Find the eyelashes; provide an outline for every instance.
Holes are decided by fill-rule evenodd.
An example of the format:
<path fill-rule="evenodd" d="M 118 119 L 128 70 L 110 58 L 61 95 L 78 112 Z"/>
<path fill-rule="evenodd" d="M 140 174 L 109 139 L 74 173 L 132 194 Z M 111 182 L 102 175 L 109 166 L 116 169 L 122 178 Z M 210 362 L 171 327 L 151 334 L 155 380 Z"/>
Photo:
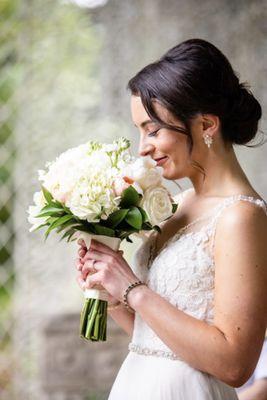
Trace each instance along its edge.
<path fill-rule="evenodd" d="M 181 127 L 172 127 L 168 129 L 184 134 L 188 135 L 188 134 L 187 130 Z M 162 127 L 159 128 L 154 131 L 150 132 L 148 132 L 147 136 L 151 137 L 155 137 L 160 129 L 162 129 Z"/>
<path fill-rule="evenodd" d="M 148 134 L 149 138 L 150 137 L 156 136 L 158 132 L 160 129 L 160 128 L 156 130 L 149 133 Z"/>

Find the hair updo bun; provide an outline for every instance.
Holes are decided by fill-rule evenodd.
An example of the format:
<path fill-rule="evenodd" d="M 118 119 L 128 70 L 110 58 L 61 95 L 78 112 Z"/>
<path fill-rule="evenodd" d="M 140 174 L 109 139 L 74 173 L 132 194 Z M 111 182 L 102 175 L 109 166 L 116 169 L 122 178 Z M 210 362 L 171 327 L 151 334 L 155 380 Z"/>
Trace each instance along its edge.
<path fill-rule="evenodd" d="M 133 77 L 128 83 L 128 87 L 133 95 L 139 95 L 149 116 L 161 125 L 175 129 L 175 127 L 168 124 L 160 119 L 155 110 L 153 100 L 156 99 L 176 117 L 183 122 L 187 129 L 189 138 L 192 146 L 192 138 L 190 132 L 190 120 L 199 113 L 209 113 L 220 117 L 222 135 L 225 142 L 241 145 L 245 145 L 255 137 L 258 129 L 258 122 L 261 118 L 262 112 L 260 104 L 247 87 L 245 83 L 239 83 L 239 80 L 226 56 L 214 45 L 202 39 L 189 39 L 170 49 L 157 61 L 146 66 Z"/>
<path fill-rule="evenodd" d="M 245 144 L 252 140 L 255 136 L 257 132 L 258 126 L 258 122 L 262 115 L 262 110 L 260 105 L 253 95 L 250 90 L 247 89 L 244 83 L 241 83 L 238 88 L 236 95 L 232 100 L 231 108 L 229 110 L 222 119 L 222 129 L 225 139 L 230 141 L 233 143 L 241 145 Z"/>

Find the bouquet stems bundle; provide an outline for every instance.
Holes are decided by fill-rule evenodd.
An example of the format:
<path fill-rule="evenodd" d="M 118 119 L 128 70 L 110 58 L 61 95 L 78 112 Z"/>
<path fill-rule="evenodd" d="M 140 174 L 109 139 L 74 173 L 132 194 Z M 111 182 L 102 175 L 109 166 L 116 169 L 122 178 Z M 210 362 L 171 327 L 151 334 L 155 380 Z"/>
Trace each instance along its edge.
<path fill-rule="evenodd" d="M 130 142 L 124 138 L 120 138 L 111 144 L 103 144 L 92 141 L 69 150 L 63 153 L 54 161 L 46 164 L 47 170 L 39 170 L 39 180 L 42 181 L 41 191 L 35 193 L 33 199 L 35 204 L 28 209 L 28 220 L 32 225 L 30 232 L 35 231 L 46 225 L 45 240 L 53 229 L 58 233 L 63 232 L 61 240 L 65 238 L 69 241 L 84 239 L 89 250 L 92 237 L 117 251 L 121 242 L 125 240 L 132 242 L 130 235 L 145 230 L 156 230 L 160 232 L 159 224 L 169 218 L 176 211 L 177 205 L 173 203 L 169 193 L 162 183 L 162 168 L 157 166 L 155 161 L 149 156 L 138 158 L 132 157 L 129 150 Z M 85 302 L 81 313 L 80 326 L 80 336 L 91 341 L 106 341 L 107 309 L 108 294 L 102 286 L 84 290 Z"/>

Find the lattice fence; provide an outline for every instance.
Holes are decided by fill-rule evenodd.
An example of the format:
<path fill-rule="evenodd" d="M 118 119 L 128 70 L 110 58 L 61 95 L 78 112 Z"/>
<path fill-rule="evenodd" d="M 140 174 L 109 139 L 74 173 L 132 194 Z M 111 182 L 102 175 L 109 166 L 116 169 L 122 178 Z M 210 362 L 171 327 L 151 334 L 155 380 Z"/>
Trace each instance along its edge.
<path fill-rule="evenodd" d="M 23 5 L 11 0 L 1 4 L 4 17 L 1 22 L 1 63 L 0 86 L 0 178 L 1 182 L 0 199 L 0 259 L 1 263 L 0 276 L 0 338 L 1 342 L 0 383 L 1 399 L 15 399 L 17 394 L 25 400 L 39 398 L 40 389 L 38 381 L 36 359 L 41 350 L 37 332 L 46 314 L 59 310 L 59 304 L 65 304 L 65 310 L 78 311 L 81 304 L 80 292 L 76 290 L 76 285 L 72 270 L 62 276 L 62 263 L 71 264 L 74 249 L 62 244 L 58 249 L 58 255 L 52 260 L 50 256 L 53 248 L 53 239 L 44 246 L 42 233 L 34 235 L 28 232 L 29 227 L 26 211 L 32 200 L 33 193 L 39 189 L 37 179 L 37 170 L 43 168 L 46 161 L 54 159 L 56 155 L 70 147 L 91 139 L 109 140 L 118 135 L 119 126 L 106 117 L 99 121 L 100 109 L 99 56 L 102 44 L 102 28 L 100 24 L 92 23 L 87 9 L 81 9 L 68 2 L 47 1 L 45 5 L 41 0 L 25 1 Z M 52 296 L 58 281 L 62 283 L 62 289 Z M 74 295 L 66 296 L 66 290 L 72 291 Z"/>
<path fill-rule="evenodd" d="M 16 91 L 17 72 L 14 66 L 16 57 L 17 56 L 15 43 L 16 37 L 16 8 L 15 1 L 0 5 L 1 11 L 0 68 L 1 69 L 0 78 L 0 224 L 0 305 L 0 341 L 1 345 L 0 350 L 1 354 L 0 363 L 0 392 L 9 386 L 12 374 L 13 364 L 11 356 L 11 335 L 14 325 L 11 316 L 12 296 L 14 285 L 14 263 L 13 254 L 15 230 L 14 231 L 13 211 L 15 196 L 15 190 L 13 178 L 16 149 L 14 137 L 14 131 L 16 116 L 16 103 L 14 99 Z"/>

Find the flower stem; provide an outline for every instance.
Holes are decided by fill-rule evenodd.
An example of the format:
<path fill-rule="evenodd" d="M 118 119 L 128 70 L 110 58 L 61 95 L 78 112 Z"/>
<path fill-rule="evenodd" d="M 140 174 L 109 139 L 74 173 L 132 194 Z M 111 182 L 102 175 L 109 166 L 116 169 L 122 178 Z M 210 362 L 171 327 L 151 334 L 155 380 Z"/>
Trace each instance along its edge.
<path fill-rule="evenodd" d="M 96 341 L 106 341 L 107 314 L 107 301 L 102 300 L 98 299 L 86 299 L 81 313 L 80 322 L 80 337 L 81 337 L 87 340 Z"/>

